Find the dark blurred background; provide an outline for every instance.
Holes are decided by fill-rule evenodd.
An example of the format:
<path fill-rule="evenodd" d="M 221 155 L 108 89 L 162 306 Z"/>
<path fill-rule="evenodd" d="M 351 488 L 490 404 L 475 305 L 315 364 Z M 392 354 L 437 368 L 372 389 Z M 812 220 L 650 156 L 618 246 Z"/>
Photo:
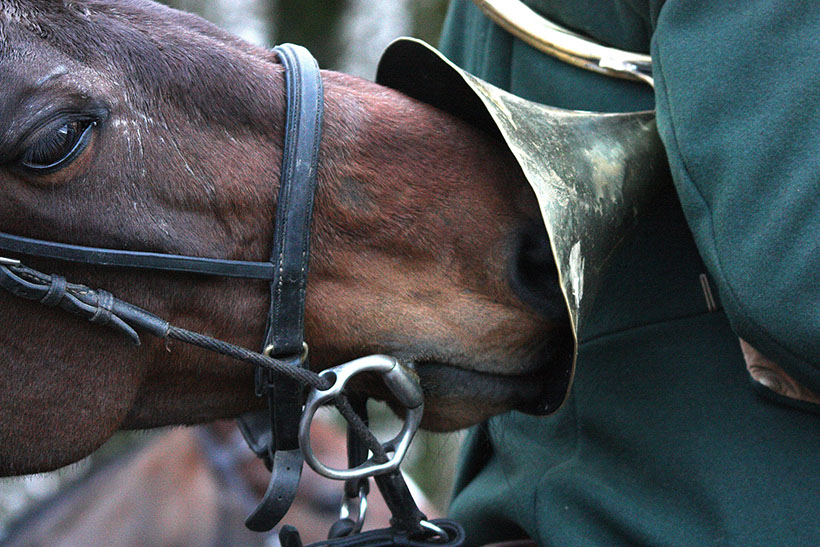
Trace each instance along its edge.
<path fill-rule="evenodd" d="M 398 36 L 414 36 L 436 44 L 447 6 L 446 0 L 165 0 L 162 2 L 178 9 L 196 13 L 251 42 L 268 46 L 286 42 L 301 44 L 309 48 L 323 68 L 341 71 L 372 79 L 378 57 L 386 45 Z"/>

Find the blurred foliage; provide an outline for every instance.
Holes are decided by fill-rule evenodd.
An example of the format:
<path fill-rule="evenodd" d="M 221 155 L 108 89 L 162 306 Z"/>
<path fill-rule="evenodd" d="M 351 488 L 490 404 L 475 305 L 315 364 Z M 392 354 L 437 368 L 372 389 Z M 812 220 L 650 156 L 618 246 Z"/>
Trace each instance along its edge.
<path fill-rule="evenodd" d="M 343 20 L 343 14 L 350 4 L 350 0 L 278 0 L 276 8 L 273 12 L 276 30 L 276 43 L 283 43 L 287 42 L 305 45 L 316 58 L 321 67 L 335 67 L 339 66 L 341 47 L 341 34 L 339 27 Z"/>
<path fill-rule="evenodd" d="M 419 38 L 431 44 L 436 45 L 439 39 L 447 9 L 449 3 L 448 0 L 417 0 L 410 3 L 413 20 L 412 36 Z"/>
<path fill-rule="evenodd" d="M 263 45 L 287 42 L 297 43 L 308 47 L 319 62 L 321 67 L 335 69 L 356 63 L 347 57 L 361 55 L 369 60 L 376 58 L 370 50 L 373 46 L 367 35 L 358 37 L 363 43 L 350 44 L 351 37 L 345 26 L 353 24 L 351 15 L 355 13 L 368 13 L 367 7 L 374 7 L 370 12 L 372 17 L 383 17 L 385 11 L 392 13 L 395 20 L 371 21 L 371 25 L 381 25 L 385 28 L 400 28 L 404 29 L 390 39 L 402 34 L 408 34 L 433 44 L 437 43 L 449 0 L 189 0 L 159 0 L 172 7 L 198 14 L 218 25 Z M 249 33 L 244 27 L 253 27 L 255 31 Z M 385 10 L 383 6 L 391 6 L 390 10 Z"/>

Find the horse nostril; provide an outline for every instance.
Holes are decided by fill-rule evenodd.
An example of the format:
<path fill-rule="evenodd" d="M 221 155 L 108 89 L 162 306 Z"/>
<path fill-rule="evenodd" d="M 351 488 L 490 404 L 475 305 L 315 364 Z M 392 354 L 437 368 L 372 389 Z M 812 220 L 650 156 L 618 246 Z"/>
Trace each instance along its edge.
<path fill-rule="evenodd" d="M 559 321 L 565 319 L 566 313 L 562 294 L 560 290 L 558 276 L 546 229 L 540 224 L 530 226 L 519 234 L 515 253 L 513 257 L 511 272 L 511 285 L 518 297 L 548 319 Z"/>

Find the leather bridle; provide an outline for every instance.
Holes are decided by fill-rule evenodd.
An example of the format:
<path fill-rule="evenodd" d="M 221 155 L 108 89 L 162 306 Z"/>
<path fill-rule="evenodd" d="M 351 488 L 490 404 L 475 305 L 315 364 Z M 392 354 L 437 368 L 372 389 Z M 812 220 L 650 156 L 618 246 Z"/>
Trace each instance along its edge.
<path fill-rule="evenodd" d="M 360 507 L 365 504 L 369 477 L 373 476 L 393 514 L 391 528 L 358 534 L 362 521 L 343 515 L 323 545 L 461 545 L 465 535 L 458 524 L 444 519 L 428 522 L 413 500 L 398 468 L 422 416 L 422 394 L 415 371 L 391 357 L 380 355 L 364 357 L 317 374 L 310 371 L 304 333 L 305 292 L 307 285 L 311 217 L 316 184 L 322 125 L 323 95 L 321 75 L 315 60 L 305 48 L 288 43 L 274 48 L 285 68 L 287 100 L 287 120 L 272 254 L 269 262 L 250 262 L 80 246 L 0 233 L 0 251 L 23 256 L 45 258 L 91 265 L 192 273 L 213 276 L 269 280 L 271 297 L 262 352 L 258 353 L 178 327 L 107 292 L 71 283 L 59 275 L 48 275 L 24 266 L 18 259 L 0 257 L 0 286 L 14 295 L 74 313 L 95 323 L 108 325 L 127 335 L 136 345 L 140 343 L 138 331 L 195 345 L 255 365 L 256 394 L 267 397 L 268 413 L 260 428 L 259 417 L 243 420 L 241 429 L 272 470 L 270 485 L 261 503 L 248 519 L 247 526 L 256 531 L 270 530 L 284 515 L 293 501 L 304 458 L 320 474 L 345 481 L 345 505 L 358 498 Z M 348 394 L 343 388 L 352 376 L 367 371 L 379 373 L 398 402 L 406 408 L 406 424 L 398 436 L 382 444 L 368 431 L 364 396 Z M 310 447 L 310 423 L 318 407 L 332 401 L 349 423 L 348 457 L 352 470 L 329 469 L 316 459 Z M 296 530 L 286 526 L 280 537 L 284 545 L 302 545 Z M 303 386 L 313 388 L 305 399 Z"/>

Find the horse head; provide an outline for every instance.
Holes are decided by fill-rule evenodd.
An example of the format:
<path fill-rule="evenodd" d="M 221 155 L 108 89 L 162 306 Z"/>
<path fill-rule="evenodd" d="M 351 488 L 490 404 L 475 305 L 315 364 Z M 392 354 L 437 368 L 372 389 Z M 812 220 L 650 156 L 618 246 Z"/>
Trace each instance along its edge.
<path fill-rule="evenodd" d="M 269 258 L 285 127 L 284 71 L 274 53 L 244 42 L 195 17 L 143 0 L 0 0 L 0 231 L 67 243 L 262 262 Z M 342 74 L 325 71 L 325 129 L 321 144 L 306 306 L 306 328 L 313 368 L 321 369 L 370 353 L 387 353 L 417 364 L 427 402 L 423 425 L 436 430 L 458 429 L 537 398 L 550 369 L 567 358 L 567 326 L 560 293 L 543 291 L 552 268 L 536 201 L 520 169 L 504 146 L 455 117 L 376 84 Z M 116 336 L 69 316 L 0 294 L 0 475 L 51 469 L 86 456 L 119 429 L 142 428 L 235 416 L 262 404 L 253 394 L 253 371 L 245 365 L 182 346 L 151 341 L 136 349 Z M 32 265 L 104 289 L 181 325 L 254 349 L 261 344 L 269 295 L 267 283 L 72 265 L 37 259 Z"/>

